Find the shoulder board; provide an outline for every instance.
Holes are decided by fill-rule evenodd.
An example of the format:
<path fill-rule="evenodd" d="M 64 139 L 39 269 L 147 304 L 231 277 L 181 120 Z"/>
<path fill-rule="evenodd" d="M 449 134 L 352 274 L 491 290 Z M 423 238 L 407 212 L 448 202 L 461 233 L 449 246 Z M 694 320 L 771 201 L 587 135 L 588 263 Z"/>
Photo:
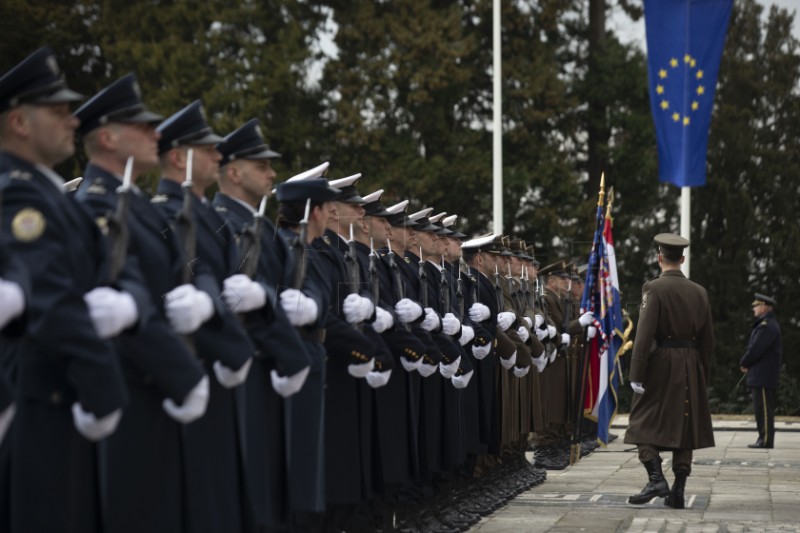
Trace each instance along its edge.
<path fill-rule="evenodd" d="M 151 203 L 164 203 L 168 201 L 169 199 L 166 195 L 160 194 L 158 194 L 151 199 Z"/>
<path fill-rule="evenodd" d="M 86 189 L 86 193 L 89 194 L 103 195 L 107 194 L 107 190 L 103 183 L 101 179 L 97 179 Z"/>
<path fill-rule="evenodd" d="M 31 173 L 27 171 L 25 171 L 18 169 L 14 169 L 9 172 L 9 178 L 19 180 L 26 181 L 30 181 L 33 177 Z"/>

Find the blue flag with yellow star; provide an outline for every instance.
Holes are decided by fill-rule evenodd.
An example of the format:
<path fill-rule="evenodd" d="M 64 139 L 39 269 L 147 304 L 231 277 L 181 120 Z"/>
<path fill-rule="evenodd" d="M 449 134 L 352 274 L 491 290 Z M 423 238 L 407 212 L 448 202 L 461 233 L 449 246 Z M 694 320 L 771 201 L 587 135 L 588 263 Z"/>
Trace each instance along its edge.
<path fill-rule="evenodd" d="M 671 183 L 679 187 L 704 185 L 706 180 L 706 155 L 716 82 L 733 0 L 644 0 L 646 37 L 648 54 L 648 74 L 651 109 L 657 134 L 660 181 Z"/>

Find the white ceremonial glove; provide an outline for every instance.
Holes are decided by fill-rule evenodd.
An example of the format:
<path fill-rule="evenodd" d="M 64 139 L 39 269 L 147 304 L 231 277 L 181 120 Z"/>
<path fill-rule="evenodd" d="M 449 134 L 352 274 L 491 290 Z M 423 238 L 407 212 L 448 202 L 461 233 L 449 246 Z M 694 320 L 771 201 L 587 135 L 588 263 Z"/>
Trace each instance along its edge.
<path fill-rule="evenodd" d="M 524 316 L 522 317 L 527 327 L 527 328 L 532 329 L 533 327 L 533 322 L 528 316 Z"/>
<path fill-rule="evenodd" d="M 640 382 L 630 382 L 631 387 L 636 394 L 644 394 L 645 390 Z"/>
<path fill-rule="evenodd" d="M 438 369 L 438 365 L 434 364 L 430 365 L 423 362 L 420 366 L 418 370 L 419 374 L 425 378 L 426 378 L 434 374 Z"/>
<path fill-rule="evenodd" d="M 394 309 L 399 321 L 405 323 L 409 323 L 418 319 L 423 314 L 423 308 L 415 302 L 407 298 L 403 298 L 396 303 Z"/>
<path fill-rule="evenodd" d="M 10 281 L 0 278 L 0 330 L 4 327 L 13 319 L 22 313 L 25 307 L 25 295 L 20 286 L 16 282 Z"/>
<path fill-rule="evenodd" d="M 403 356 L 401 356 L 400 359 L 401 364 L 406 371 L 409 372 L 419 371 L 419 369 L 424 362 L 421 356 L 417 361 L 411 361 Z"/>
<path fill-rule="evenodd" d="M 548 337 L 553 339 L 556 337 L 557 333 L 557 329 L 552 325 L 548 325 L 547 328 Z"/>
<path fill-rule="evenodd" d="M 280 293 L 280 303 L 292 326 L 304 326 L 314 323 L 318 317 L 318 305 L 313 299 L 308 297 L 299 290 L 291 288 L 288 288 Z"/>
<path fill-rule="evenodd" d="M 271 384 L 276 393 L 280 395 L 283 398 L 287 398 L 298 392 L 304 384 L 310 372 L 310 365 L 290 376 L 280 376 L 277 371 L 273 369 L 270 373 Z"/>
<path fill-rule="evenodd" d="M 452 336 L 458 334 L 461 327 L 461 322 L 457 319 L 453 313 L 446 313 L 442 319 L 442 326 L 444 334 Z"/>
<path fill-rule="evenodd" d="M 461 325 L 461 334 L 459 338 L 459 342 L 461 346 L 465 346 L 467 344 L 475 337 L 474 330 L 471 326 L 465 325 Z"/>
<path fill-rule="evenodd" d="M 477 360 L 481 360 L 485 358 L 491 351 L 492 347 L 492 343 L 488 343 L 482 346 L 477 346 L 473 345 L 472 350 L 473 355 Z"/>
<path fill-rule="evenodd" d="M 421 325 L 422 328 L 429 332 L 441 329 L 442 323 L 440 318 L 432 308 L 428 307 L 425 310 L 426 316 L 424 320 Z"/>
<path fill-rule="evenodd" d="M 555 348 L 554 347 L 548 355 L 548 359 L 550 363 L 553 363 L 555 360 L 557 356 L 557 349 Z"/>
<path fill-rule="evenodd" d="M 497 315 L 497 326 L 503 331 L 507 331 L 516 318 L 516 315 L 512 312 L 502 312 Z"/>
<path fill-rule="evenodd" d="M 592 339 L 596 336 L 597 332 L 597 328 L 594 326 L 589 326 L 588 328 L 587 335 L 589 339 Z"/>
<path fill-rule="evenodd" d="M 380 372 L 374 371 L 368 373 L 366 377 L 366 381 L 371 388 L 378 388 L 386 385 L 391 377 L 392 369 Z"/>
<path fill-rule="evenodd" d="M 593 312 L 589 311 L 587 311 L 578 319 L 579 323 L 582 327 L 586 327 L 590 325 L 593 321 L 594 317 Z"/>
<path fill-rule="evenodd" d="M 543 351 L 540 356 L 532 358 L 533 363 L 536 367 L 538 373 L 542 373 L 548 361 L 545 351 Z"/>
<path fill-rule="evenodd" d="M 175 332 L 182 334 L 188 334 L 195 331 L 214 314 L 213 303 L 209 295 L 190 284 L 185 284 L 177 287 L 168 292 L 164 298 L 166 315 Z"/>
<path fill-rule="evenodd" d="M 72 412 L 74 425 L 78 432 L 87 439 L 91 441 L 98 441 L 112 434 L 115 430 L 118 424 L 122 414 L 122 409 L 117 409 L 102 418 L 98 419 L 90 412 L 84 411 L 79 402 L 72 403 Z"/>
<path fill-rule="evenodd" d="M 517 357 L 517 353 L 516 350 L 515 350 L 510 357 L 506 359 L 500 358 L 500 362 L 502 367 L 507 370 L 514 366 L 516 362 Z"/>
<path fill-rule="evenodd" d="M 562 333 L 561 336 L 561 344 L 564 345 L 568 345 L 571 341 L 571 336 L 567 333 Z"/>
<path fill-rule="evenodd" d="M 13 420 L 16 410 L 16 406 L 13 402 L 3 410 L 0 414 L 0 443 L 2 443 L 5 436 Z"/>
<path fill-rule="evenodd" d="M 219 361 L 215 361 L 213 364 L 213 370 L 218 382 L 225 388 L 230 389 L 242 384 L 246 379 L 252 363 L 252 356 L 242 365 L 240 369 L 235 371 L 228 368 Z"/>
<path fill-rule="evenodd" d="M 84 294 L 84 300 L 88 307 L 91 320 L 99 336 L 105 339 L 115 337 L 124 330 L 134 325 L 138 319 L 138 311 L 135 301 L 129 293 L 119 291 L 109 287 L 98 287 Z"/>
<path fill-rule="evenodd" d="M 358 363 L 348 364 L 347 370 L 349 374 L 353 377 L 358 378 L 365 378 L 374 368 L 375 359 L 371 358 L 370 360 L 364 363 Z"/>
<path fill-rule="evenodd" d="M 266 292 L 264 288 L 261 284 L 254 281 L 244 274 L 234 274 L 223 281 L 223 290 L 221 294 L 224 301 L 227 306 L 232 312 L 239 313 L 243 313 L 258 309 L 264 306 L 266 302 Z"/>
<path fill-rule="evenodd" d="M 490 317 L 491 312 L 487 306 L 478 302 L 474 302 L 470 308 L 468 313 L 471 320 L 477 323 L 482 322 L 486 320 Z"/>
<path fill-rule="evenodd" d="M 538 314 L 535 315 L 534 323 L 536 328 L 541 328 L 545 321 L 543 316 Z"/>
<path fill-rule="evenodd" d="M 440 373 L 444 378 L 448 379 L 455 375 L 461 361 L 461 355 L 455 359 L 456 360 L 449 364 L 445 364 L 444 362 L 439 362 L 439 369 Z"/>
<path fill-rule="evenodd" d="M 391 313 L 380 307 L 376 307 L 375 310 L 376 315 L 374 320 L 371 324 L 371 326 L 376 333 L 382 333 L 394 325 L 394 319 Z"/>
<path fill-rule="evenodd" d="M 456 389 L 465 389 L 468 385 L 470 381 L 474 371 L 470 371 L 466 373 L 461 375 L 455 375 L 450 378 L 451 382 Z"/>
<path fill-rule="evenodd" d="M 513 370 L 513 372 L 514 376 L 518 378 L 522 378 L 526 376 L 528 374 L 531 367 L 529 366 L 528 366 L 524 368 L 520 368 L 515 366 Z"/>
<path fill-rule="evenodd" d="M 374 309 L 374 305 L 370 300 L 355 293 L 350 293 L 345 299 L 343 303 L 343 310 L 346 320 L 350 324 L 355 324 L 363 322 L 368 318 L 372 316 Z"/>
<path fill-rule="evenodd" d="M 526 343 L 530 337 L 530 335 L 528 331 L 524 326 L 520 326 L 516 331 L 520 339 L 523 343 Z"/>
<path fill-rule="evenodd" d="M 168 398 L 164 399 L 162 403 L 162 407 L 171 418 L 181 423 L 186 424 L 191 422 L 203 416 L 206 410 L 209 398 L 209 377 L 204 375 L 187 395 L 181 405 L 177 405 L 172 399 Z"/>
<path fill-rule="evenodd" d="M 538 340 L 542 341 L 543 340 L 549 336 L 549 332 L 546 328 L 542 329 L 543 328 L 535 328 L 534 331 Z"/>

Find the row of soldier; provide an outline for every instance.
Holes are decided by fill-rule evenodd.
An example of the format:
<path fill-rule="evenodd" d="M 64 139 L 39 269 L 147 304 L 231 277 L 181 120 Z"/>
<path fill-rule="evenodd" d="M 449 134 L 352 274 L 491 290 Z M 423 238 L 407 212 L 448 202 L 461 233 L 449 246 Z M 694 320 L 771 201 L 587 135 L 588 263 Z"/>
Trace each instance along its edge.
<path fill-rule="evenodd" d="M 223 138 L 212 132 L 198 100 L 166 119 L 146 109 L 133 74 L 123 77 L 71 111 L 84 98 L 67 88 L 51 51 L 43 47 L 0 78 L 0 189 L 3 195 L 0 282 L 3 378 L 0 383 L 0 523 L 5 531 L 152 532 L 462 530 L 521 491 L 544 480 L 543 468 L 565 468 L 567 438 L 576 431 L 580 339 L 593 333 L 591 313 L 578 314 L 579 278 L 573 282 L 572 265 L 563 260 L 541 269 L 526 243 L 490 234 L 470 240 L 455 229 L 456 216 L 406 213 L 408 200 L 386 207 L 379 191 L 362 197 L 356 189 L 359 175 L 328 182 L 325 163 L 276 186 L 277 228 L 262 215 L 276 175 L 270 161 L 281 156 L 266 145 L 255 118 Z M 69 194 L 53 167 L 73 154 L 77 131 L 89 160 L 78 189 Z M 152 200 L 136 187 L 136 177 L 158 166 L 163 175 Z M 532 434 L 538 456 L 534 466 L 523 457 Z M 210 202 L 205 195 L 216 184 L 219 190 Z"/>

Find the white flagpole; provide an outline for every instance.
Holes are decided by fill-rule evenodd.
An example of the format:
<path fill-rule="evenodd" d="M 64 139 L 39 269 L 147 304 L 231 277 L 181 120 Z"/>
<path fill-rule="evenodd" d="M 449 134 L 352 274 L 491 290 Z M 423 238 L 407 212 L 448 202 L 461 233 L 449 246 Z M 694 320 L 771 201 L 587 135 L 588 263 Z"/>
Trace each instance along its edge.
<path fill-rule="evenodd" d="M 691 241 L 691 187 L 681 187 L 680 218 L 680 235 L 685 238 Z M 684 250 L 685 260 L 681 268 L 682 272 L 687 278 L 690 277 L 690 255 L 691 245 Z"/>
<path fill-rule="evenodd" d="M 493 232 L 498 235 L 503 233 L 502 177 L 502 131 L 501 58 L 501 47 L 500 0 L 493 0 L 493 129 Z"/>

